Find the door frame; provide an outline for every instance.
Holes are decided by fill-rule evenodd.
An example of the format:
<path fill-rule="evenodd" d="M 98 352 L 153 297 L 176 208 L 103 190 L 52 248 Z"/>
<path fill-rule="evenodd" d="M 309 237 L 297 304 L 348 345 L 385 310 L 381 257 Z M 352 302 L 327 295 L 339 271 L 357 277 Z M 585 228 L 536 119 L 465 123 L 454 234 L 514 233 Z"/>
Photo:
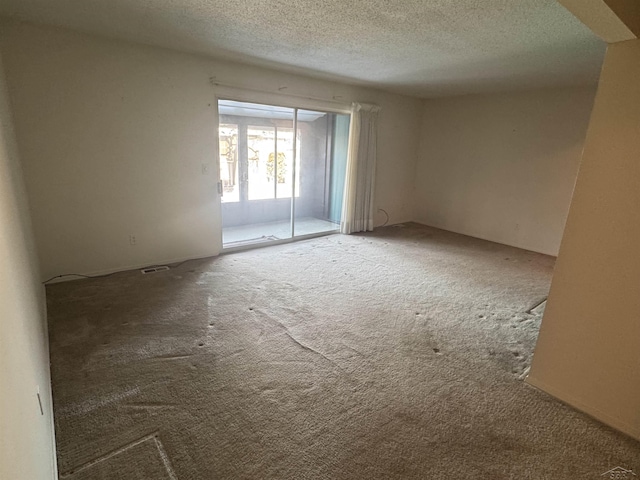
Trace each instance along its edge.
<path fill-rule="evenodd" d="M 216 210 L 218 214 L 219 222 L 217 234 L 221 254 L 258 248 L 268 246 L 289 243 L 295 241 L 326 236 L 326 232 L 315 233 L 306 235 L 292 236 L 288 238 L 253 244 L 225 248 L 223 242 L 222 193 L 222 183 L 220 175 L 220 145 L 219 130 L 220 126 L 219 101 L 226 100 L 260 104 L 294 109 L 294 126 L 297 122 L 297 110 L 312 110 L 335 114 L 348 115 L 352 122 L 352 111 L 349 105 L 337 101 L 315 99 L 308 97 L 273 93 L 227 86 L 216 85 L 214 97 L 215 106 L 214 110 L 215 116 L 215 174 L 217 193 Z M 294 216 L 295 200 L 292 196 L 292 234 L 295 224 Z M 294 138 L 296 138 L 295 127 L 294 129 Z"/>

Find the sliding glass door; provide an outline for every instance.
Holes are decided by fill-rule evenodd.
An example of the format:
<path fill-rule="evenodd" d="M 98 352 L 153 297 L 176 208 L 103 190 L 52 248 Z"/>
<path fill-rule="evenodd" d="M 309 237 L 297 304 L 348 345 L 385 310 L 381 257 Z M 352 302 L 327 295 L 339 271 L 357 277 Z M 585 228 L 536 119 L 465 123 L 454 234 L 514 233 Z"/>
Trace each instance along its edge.
<path fill-rule="evenodd" d="M 343 193 L 348 139 L 349 115 L 227 100 L 219 100 L 220 176 L 222 191 L 223 248 L 231 248 L 337 231 L 339 227 Z"/>

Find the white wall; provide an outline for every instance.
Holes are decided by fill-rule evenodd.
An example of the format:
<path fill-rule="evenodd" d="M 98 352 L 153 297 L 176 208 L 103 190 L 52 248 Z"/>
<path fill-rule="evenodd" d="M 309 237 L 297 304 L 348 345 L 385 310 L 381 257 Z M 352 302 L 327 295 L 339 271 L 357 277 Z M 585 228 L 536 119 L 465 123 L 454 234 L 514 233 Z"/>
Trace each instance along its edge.
<path fill-rule="evenodd" d="M 28 207 L 23 185 L 9 107 L 7 101 L 2 62 L 0 58 L 0 478 L 16 480 L 41 480 L 57 478 L 55 460 L 49 362 L 44 295 L 44 289 L 39 280 L 38 262 L 32 238 Z M 37 395 L 39 388 L 44 415 L 41 413 Z"/>
<path fill-rule="evenodd" d="M 1 25 L 0 48 L 5 56 L 8 84 L 14 108 L 15 123 L 32 210 L 35 235 L 45 277 L 66 273 L 90 274 L 217 254 L 220 249 L 220 219 L 216 204 L 215 175 L 203 176 L 201 164 L 215 162 L 215 92 L 209 80 L 272 92 L 284 87 L 287 92 L 349 102 L 353 100 L 381 104 L 377 193 L 377 205 L 387 210 L 393 223 L 411 220 L 414 166 L 418 147 L 421 102 L 416 99 L 172 51 L 102 38 L 51 27 L 38 26 L 5 20 Z M 129 245 L 129 234 L 137 234 L 137 246 Z"/>
<path fill-rule="evenodd" d="M 588 131 L 581 165 L 543 321 L 528 381 L 574 406 L 635 437 L 640 440 L 640 263 L 639 249 L 640 240 L 640 39 L 609 45 Z"/>
<path fill-rule="evenodd" d="M 596 87 L 540 90 L 517 93 L 466 96 L 425 101 L 424 107 L 420 150 L 416 170 L 415 219 L 421 223 L 472 236 L 552 255 L 557 255 L 572 194 Z"/>

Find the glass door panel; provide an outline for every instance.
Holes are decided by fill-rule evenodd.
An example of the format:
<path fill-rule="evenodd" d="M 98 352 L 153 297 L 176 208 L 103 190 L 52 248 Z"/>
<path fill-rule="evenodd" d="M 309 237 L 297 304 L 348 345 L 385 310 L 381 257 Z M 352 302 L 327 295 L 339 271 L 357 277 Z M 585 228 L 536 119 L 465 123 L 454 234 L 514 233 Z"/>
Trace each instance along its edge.
<path fill-rule="evenodd" d="M 293 164 L 293 139 L 294 109 L 281 107 L 225 100 L 220 100 L 218 105 L 220 130 L 220 165 L 223 190 L 222 205 L 223 248 L 239 247 L 291 238 L 292 229 L 291 212 L 291 191 Z M 233 164 L 235 158 L 235 169 L 229 166 Z"/>
<path fill-rule="evenodd" d="M 311 110 L 297 110 L 297 119 L 298 139 L 297 144 L 298 154 L 296 164 L 296 195 L 294 201 L 294 236 L 300 236 L 339 231 L 346 169 L 349 124 L 350 116 Z"/>

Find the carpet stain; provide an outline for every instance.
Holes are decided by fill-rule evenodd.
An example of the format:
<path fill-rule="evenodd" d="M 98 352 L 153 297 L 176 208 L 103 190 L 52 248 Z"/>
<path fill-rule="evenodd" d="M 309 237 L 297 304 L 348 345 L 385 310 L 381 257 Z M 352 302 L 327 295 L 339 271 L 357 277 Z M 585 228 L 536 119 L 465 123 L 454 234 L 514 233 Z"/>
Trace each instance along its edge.
<path fill-rule="evenodd" d="M 105 407 L 111 404 L 117 403 L 127 398 L 140 394 L 140 387 L 136 387 L 125 391 L 95 398 L 90 398 L 80 403 L 68 405 L 62 408 L 56 409 L 55 413 L 61 417 L 82 416 L 87 414 L 97 409 Z"/>

